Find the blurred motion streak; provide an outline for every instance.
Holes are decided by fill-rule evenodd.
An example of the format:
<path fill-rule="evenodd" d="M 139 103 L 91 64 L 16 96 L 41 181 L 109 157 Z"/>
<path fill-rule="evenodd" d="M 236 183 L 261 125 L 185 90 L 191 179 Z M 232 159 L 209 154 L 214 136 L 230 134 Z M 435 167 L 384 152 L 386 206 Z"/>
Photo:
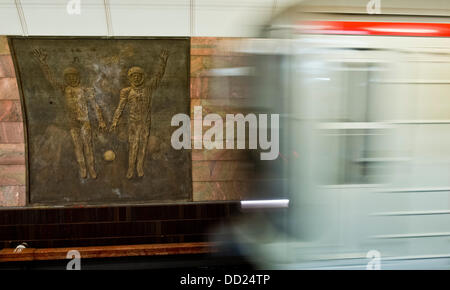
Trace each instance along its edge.
<path fill-rule="evenodd" d="M 245 214 L 231 226 L 222 229 L 230 238 L 224 245 L 243 255 L 258 268 L 269 269 L 364 269 L 368 268 L 370 253 L 379 253 L 380 269 L 450 269 L 450 1 L 382 1 L 381 14 L 367 14 L 365 1 L 348 0 L 344 1 L 317 0 L 301 2 L 278 13 L 263 29 L 259 38 L 242 39 L 234 50 L 248 57 L 246 83 L 251 101 L 236 110 L 280 115 L 280 154 L 275 161 L 262 161 L 252 158 L 254 173 L 249 194 L 242 203 L 242 208 L 268 200 L 287 200 L 289 206 L 258 210 Z"/>

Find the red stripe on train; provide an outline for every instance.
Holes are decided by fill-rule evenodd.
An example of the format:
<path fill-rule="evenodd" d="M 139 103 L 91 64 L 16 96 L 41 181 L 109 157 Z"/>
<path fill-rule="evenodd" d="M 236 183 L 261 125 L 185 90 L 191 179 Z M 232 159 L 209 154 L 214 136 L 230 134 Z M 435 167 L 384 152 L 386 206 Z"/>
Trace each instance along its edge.
<path fill-rule="evenodd" d="M 365 22 L 343 21 L 310 21 L 306 22 L 299 22 L 296 27 L 298 33 L 315 34 L 368 35 L 401 36 L 415 36 L 438 37 L 450 37 L 450 23 L 413 23 L 391 22 Z"/>

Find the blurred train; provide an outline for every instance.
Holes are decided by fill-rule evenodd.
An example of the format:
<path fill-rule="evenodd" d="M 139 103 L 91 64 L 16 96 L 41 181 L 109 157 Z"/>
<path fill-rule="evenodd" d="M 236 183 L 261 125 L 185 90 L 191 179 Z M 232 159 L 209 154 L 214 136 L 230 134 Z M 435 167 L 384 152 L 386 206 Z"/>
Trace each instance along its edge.
<path fill-rule="evenodd" d="M 450 269 L 450 0 L 415 1 L 315 0 L 301 2 L 277 15 L 265 26 L 261 38 L 249 39 L 242 51 L 255 58 L 255 108 L 261 111 L 280 114 L 280 152 L 285 156 L 297 156 L 285 162 L 262 161 L 258 164 L 268 170 L 283 172 L 285 183 L 274 189 L 273 199 L 289 198 L 288 212 L 280 214 L 260 212 L 257 218 L 242 221 L 230 230 L 238 242 L 238 249 L 258 268 L 273 269 Z"/>

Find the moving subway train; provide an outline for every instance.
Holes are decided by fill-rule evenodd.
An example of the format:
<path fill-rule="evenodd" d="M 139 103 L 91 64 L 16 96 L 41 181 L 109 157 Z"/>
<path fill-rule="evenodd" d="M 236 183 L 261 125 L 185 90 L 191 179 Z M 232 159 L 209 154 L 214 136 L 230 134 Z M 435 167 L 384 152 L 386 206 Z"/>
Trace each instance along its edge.
<path fill-rule="evenodd" d="M 450 1 L 440 1 L 319 1 L 302 1 L 276 16 L 264 30 L 264 37 L 248 41 L 243 51 L 257 58 L 255 99 L 261 110 L 280 114 L 280 152 L 286 156 L 299 156 L 273 166 L 263 165 L 271 170 L 283 172 L 286 182 L 276 193 L 290 198 L 287 213 L 263 213 L 255 219 L 244 221 L 230 229 L 238 241 L 240 251 L 260 268 L 291 269 L 450 269 Z"/>

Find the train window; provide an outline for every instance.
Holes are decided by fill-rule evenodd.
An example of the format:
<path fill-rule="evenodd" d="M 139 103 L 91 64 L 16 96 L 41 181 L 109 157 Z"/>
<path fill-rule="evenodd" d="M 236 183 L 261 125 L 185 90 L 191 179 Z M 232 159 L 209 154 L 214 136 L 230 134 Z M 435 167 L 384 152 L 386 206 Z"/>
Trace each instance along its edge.
<path fill-rule="evenodd" d="M 343 63 L 335 69 L 339 72 L 332 72 L 338 80 L 337 86 L 341 88 L 334 97 L 337 99 L 338 112 L 330 118 L 334 122 L 327 122 L 321 134 L 321 152 L 328 152 L 320 157 L 322 160 L 321 164 L 328 164 L 323 175 L 323 184 L 378 184 L 383 182 L 383 173 L 387 162 L 394 160 L 394 158 L 389 158 L 390 153 L 385 149 L 387 134 L 386 127 L 376 122 L 378 113 L 377 109 L 375 91 L 372 83 L 373 79 L 379 78 L 383 71 L 383 66 L 375 63 L 355 62 Z"/>
<path fill-rule="evenodd" d="M 384 140 L 387 136 L 383 129 L 353 129 L 355 128 L 345 129 L 344 128 L 337 130 L 326 130 L 330 131 L 321 135 L 321 150 L 328 153 L 320 157 L 328 165 L 325 170 L 323 183 L 328 184 L 379 184 L 384 182 L 383 173 L 387 162 L 394 161 L 396 158 L 389 158 L 389 153 L 383 149 Z"/>
<path fill-rule="evenodd" d="M 345 69 L 343 73 L 343 85 L 344 91 L 342 96 L 343 118 L 345 122 L 367 122 L 369 117 L 370 87 L 371 66 L 369 64 L 351 63 L 344 66 Z"/>

